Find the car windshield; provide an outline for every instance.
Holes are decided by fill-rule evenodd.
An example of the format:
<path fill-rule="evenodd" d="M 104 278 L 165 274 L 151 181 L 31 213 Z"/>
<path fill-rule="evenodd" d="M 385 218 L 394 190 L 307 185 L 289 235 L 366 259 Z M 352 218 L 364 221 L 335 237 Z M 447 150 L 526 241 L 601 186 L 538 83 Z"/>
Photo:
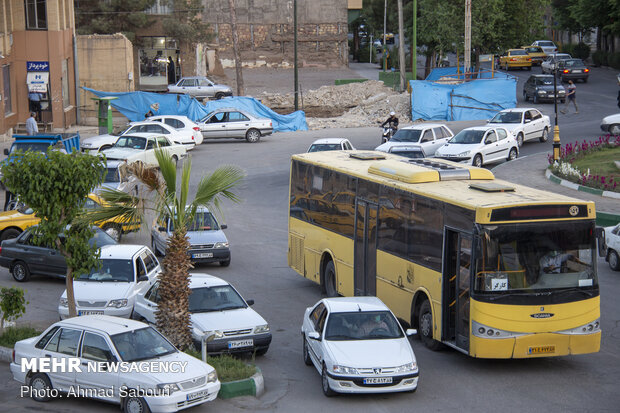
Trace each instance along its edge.
<path fill-rule="evenodd" d="M 542 41 L 538 42 L 539 47 L 540 46 L 549 47 L 555 47 L 554 43 L 550 41 Z"/>
<path fill-rule="evenodd" d="M 590 291 L 598 285 L 595 267 L 596 262 L 594 228 L 594 224 L 586 222 L 557 223 L 553 222 L 531 224 L 515 224 L 488 226 L 482 227 L 478 241 L 479 255 L 476 261 L 474 289 L 479 294 L 496 297 L 510 293 L 530 294 L 545 291 L 550 294 L 565 289 L 575 290 Z"/>
<path fill-rule="evenodd" d="M 308 151 L 309 152 L 330 151 L 336 150 L 340 150 L 342 149 L 340 144 L 312 144 Z"/>
<path fill-rule="evenodd" d="M 389 141 L 400 142 L 417 142 L 419 141 L 422 130 L 418 129 L 399 129 L 393 136 Z"/>
<path fill-rule="evenodd" d="M 485 133 L 485 130 L 472 130 L 464 129 L 452 138 L 449 142 L 451 144 L 475 144 L 480 143 Z"/>
<path fill-rule="evenodd" d="M 542 49 L 538 47 L 534 46 L 530 47 L 527 47 L 525 50 L 529 53 L 541 53 L 542 51 Z"/>
<path fill-rule="evenodd" d="M 194 220 L 190 226 L 188 227 L 188 231 L 197 231 L 216 230 L 220 229 L 217 222 L 213 216 L 211 212 L 196 212 Z"/>
<path fill-rule="evenodd" d="M 113 259 L 101 259 L 101 268 L 91 270 L 91 272 L 87 274 L 83 274 L 79 276 L 78 280 L 83 281 L 115 282 L 134 282 L 135 280 L 133 263 L 131 260 Z"/>
<path fill-rule="evenodd" d="M 53 144 L 49 142 L 14 142 L 10 149 L 10 154 L 18 150 L 25 152 L 29 150 L 35 152 L 47 152 L 47 149 L 51 146 L 53 146 Z"/>
<path fill-rule="evenodd" d="M 584 66 L 582 60 L 578 59 L 569 59 L 564 62 L 564 66 L 567 67 L 573 67 Z"/>
<path fill-rule="evenodd" d="M 91 246 L 95 245 L 101 247 L 107 245 L 113 245 L 118 243 L 104 231 L 99 228 L 94 228 L 94 235 L 89 240 L 89 245 Z"/>
<path fill-rule="evenodd" d="M 220 286 L 195 288 L 191 289 L 191 293 L 189 297 L 189 311 L 192 313 L 198 313 L 220 311 L 242 308 L 248 307 L 242 298 L 231 285 L 226 285 Z"/>
<path fill-rule="evenodd" d="M 425 157 L 423 152 L 421 150 L 417 149 L 409 149 L 395 148 L 390 151 L 394 154 L 412 159 L 423 158 Z"/>
<path fill-rule="evenodd" d="M 17 210 L 19 212 L 23 214 L 28 215 L 33 214 L 33 209 L 22 203 L 18 203 Z"/>
<path fill-rule="evenodd" d="M 114 147 L 119 148 L 127 148 L 138 149 L 142 150 L 146 148 L 147 139 L 143 137 L 131 136 L 126 135 L 120 137 L 115 144 Z"/>
<path fill-rule="evenodd" d="M 510 55 L 514 56 L 517 55 L 525 55 L 528 53 L 524 50 L 512 50 L 511 52 L 510 50 Z"/>
<path fill-rule="evenodd" d="M 118 183 L 120 182 L 120 178 L 118 168 L 106 168 L 105 172 L 104 173 L 104 178 L 103 182 L 106 183 Z"/>
<path fill-rule="evenodd" d="M 540 84 L 545 85 L 552 85 L 553 83 L 553 77 L 541 77 L 538 79 Z"/>
<path fill-rule="evenodd" d="M 117 351 L 124 362 L 135 362 L 159 357 L 179 351 L 161 335 L 151 327 L 144 328 L 123 333 L 111 335 L 111 339 Z"/>
<path fill-rule="evenodd" d="M 499 112 L 491 119 L 490 123 L 521 123 L 522 112 Z"/>
<path fill-rule="evenodd" d="M 325 339 L 334 341 L 357 340 L 388 339 L 403 338 L 403 332 L 393 315 L 388 311 L 357 311 L 355 312 L 339 312 L 331 313 L 328 318 L 325 333 Z"/>

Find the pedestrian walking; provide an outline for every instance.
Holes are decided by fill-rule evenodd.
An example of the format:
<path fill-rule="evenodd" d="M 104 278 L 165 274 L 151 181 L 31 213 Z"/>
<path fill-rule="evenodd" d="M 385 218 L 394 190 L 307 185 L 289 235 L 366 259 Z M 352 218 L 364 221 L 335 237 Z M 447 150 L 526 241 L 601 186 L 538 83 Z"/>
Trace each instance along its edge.
<path fill-rule="evenodd" d="M 562 113 L 566 113 L 568 109 L 570 103 L 572 102 L 575 107 L 575 113 L 579 113 L 578 110 L 578 106 L 576 102 L 576 87 L 572 80 L 569 80 L 567 99 L 566 101 L 565 108 L 561 110 Z"/>
<path fill-rule="evenodd" d="M 39 92 L 31 91 L 30 91 L 28 95 L 29 100 L 30 104 L 30 110 L 37 113 L 40 118 L 41 108 L 41 96 Z"/>
<path fill-rule="evenodd" d="M 31 116 L 27 119 L 26 124 L 26 129 L 27 135 L 34 135 L 38 133 L 39 132 L 37 123 L 36 119 L 36 115 L 35 111 L 30 113 Z"/>

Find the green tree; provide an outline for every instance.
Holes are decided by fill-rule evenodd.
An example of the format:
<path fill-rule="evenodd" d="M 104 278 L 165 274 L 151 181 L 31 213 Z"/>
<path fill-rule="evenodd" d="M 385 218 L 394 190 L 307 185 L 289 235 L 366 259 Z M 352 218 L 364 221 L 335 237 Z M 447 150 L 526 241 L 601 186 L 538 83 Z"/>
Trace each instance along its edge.
<path fill-rule="evenodd" d="M 189 270 L 192 266 L 189 256 L 189 243 L 186 235 L 188 226 L 193 222 L 197 208 L 201 206 L 213 207 L 221 212 L 221 200 L 225 198 L 237 203 L 240 199 L 231 191 L 243 177 L 242 171 L 234 166 L 227 166 L 216 169 L 213 173 L 202 178 L 198 184 L 194 199 L 190 202 L 190 186 L 191 159 L 184 162 L 179 185 L 177 185 L 177 166 L 165 152 L 157 150 L 156 155 L 159 167 L 159 171 L 154 167 L 146 167 L 139 163 L 131 164 L 127 169 L 146 189 L 137 196 L 113 189 L 106 189 L 101 192 L 101 197 L 109 204 L 89 213 L 89 219 L 94 222 L 115 217 L 123 217 L 131 223 L 145 223 L 145 214 L 149 212 L 161 217 L 167 216 L 172 218 L 173 232 L 167 243 L 166 254 L 162 262 L 162 272 L 159 277 L 159 291 L 160 299 L 156 316 L 158 328 L 173 344 L 182 349 L 187 348 L 191 343 L 189 303 Z"/>
<path fill-rule="evenodd" d="M 65 259 L 67 264 L 66 285 L 70 317 L 76 316 L 73 285 L 73 279 L 100 265 L 98 247 L 89 245 L 89 240 L 94 233 L 88 223 L 78 219 L 87 196 L 102 180 L 105 167 L 102 158 L 78 153 L 68 154 L 49 149 L 47 153 L 34 152 L 28 151 L 24 153 L 18 152 L 11 155 L 11 161 L 4 163 L 1 169 L 5 186 L 34 211 L 40 221 L 34 232 L 35 243 L 39 245 L 53 245 Z"/>
<path fill-rule="evenodd" d="M 130 41 L 135 42 L 135 33 L 137 29 L 143 28 L 152 24 L 152 19 L 144 12 L 155 4 L 156 0 L 109 0 L 105 1 L 97 0 L 81 0 L 75 2 L 76 24 L 76 29 L 79 34 L 108 34 L 123 33 Z"/>
<path fill-rule="evenodd" d="M 172 11 L 170 15 L 163 19 L 162 25 L 167 36 L 177 39 L 178 41 L 193 45 L 210 41 L 213 37 L 209 24 L 203 23 L 201 15 L 204 10 L 204 6 L 201 0 L 168 0 L 168 4 Z"/>

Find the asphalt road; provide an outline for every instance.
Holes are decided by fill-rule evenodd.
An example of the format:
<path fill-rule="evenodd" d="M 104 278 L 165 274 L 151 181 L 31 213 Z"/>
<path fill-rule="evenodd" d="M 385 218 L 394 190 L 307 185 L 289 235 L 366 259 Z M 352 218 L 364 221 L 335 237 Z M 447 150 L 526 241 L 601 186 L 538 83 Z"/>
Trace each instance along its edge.
<path fill-rule="evenodd" d="M 286 261 L 287 235 L 288 168 L 291 154 L 305 151 L 312 141 L 321 137 L 348 137 L 358 149 L 371 149 L 379 144 L 380 128 L 326 130 L 275 134 L 254 145 L 239 141 L 208 142 L 192 151 L 193 173 L 191 184 L 195 188 L 200 177 L 220 165 L 233 164 L 243 167 L 248 175 L 239 188 L 240 204 L 225 203 L 223 222 L 227 223 L 233 261 L 228 268 L 211 265 L 198 267 L 195 271 L 207 272 L 231 281 L 247 299 L 256 299 L 254 308 L 266 318 L 272 327 L 274 338 L 269 352 L 255 361 L 265 375 L 266 393 L 259 399 L 245 397 L 229 400 L 219 400 L 189 411 L 211 411 L 244 412 L 250 411 L 307 412 L 370 411 L 374 412 L 411 410 L 412 405 L 423 411 L 532 411 L 551 412 L 616 411 L 620 401 L 620 394 L 617 390 L 620 379 L 620 309 L 617 304 L 620 288 L 620 273 L 612 273 L 606 263 L 599 260 L 603 337 L 601 351 L 595 355 L 529 360 L 476 360 L 449 349 L 438 352 L 430 352 L 416 339 L 411 340 L 420 365 L 420 385 L 416 394 L 401 394 L 324 397 L 321 391 L 319 373 L 303 364 L 299 330 L 304 309 L 322 298 L 318 286 L 304 279 L 288 267 Z M 599 136 L 598 127 L 601 117 L 615 112 L 615 72 L 594 68 L 590 82 L 578 85 L 579 115 L 560 115 L 560 126 L 567 139 L 593 139 Z M 19 385 L 12 380 L 7 364 L 0 364 L 0 403 L 2 411 L 20 411 L 81 412 L 86 408 L 93 412 L 114 412 L 117 407 L 95 401 L 72 399 L 40 404 L 19 397 Z M 64 288 L 64 281 L 34 277 L 29 283 L 19 285 L 27 290 L 28 306 L 23 320 L 44 327 L 57 320 L 57 301 Z M 525 143 L 521 156 L 552 149 L 549 143 Z M 148 232 L 144 231 L 125 237 L 123 242 L 149 244 Z M 0 269 L 0 286 L 17 285 L 6 269 Z M 531 72 L 510 71 L 519 78 L 518 96 L 522 83 Z M 553 113 L 553 105 L 536 105 L 547 114 Z M 455 132 L 470 124 L 466 122 L 450 125 Z"/>

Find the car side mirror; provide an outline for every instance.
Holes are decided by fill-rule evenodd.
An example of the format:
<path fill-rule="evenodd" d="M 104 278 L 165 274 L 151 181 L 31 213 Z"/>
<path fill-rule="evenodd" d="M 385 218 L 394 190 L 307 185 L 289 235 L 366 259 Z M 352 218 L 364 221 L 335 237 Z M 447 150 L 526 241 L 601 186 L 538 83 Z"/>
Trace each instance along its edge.
<path fill-rule="evenodd" d="M 526 123 L 530 123 L 531 121 L 531 119 L 525 119 L 524 123 L 525 122 Z"/>
<path fill-rule="evenodd" d="M 142 275 L 138 277 L 137 281 L 139 282 L 148 281 L 149 279 L 146 275 Z"/>
<path fill-rule="evenodd" d="M 484 143 L 485 143 L 485 145 L 491 144 L 492 142 L 490 141 L 492 140 L 486 139 Z"/>
<path fill-rule="evenodd" d="M 311 332 L 309 333 L 308 334 L 308 338 L 315 340 L 321 340 L 320 334 L 317 332 Z"/>
<path fill-rule="evenodd" d="M 247 306 L 250 306 L 254 305 L 255 302 L 254 299 L 249 299 L 247 301 L 246 299 L 246 303 L 249 305 Z"/>
<path fill-rule="evenodd" d="M 417 330 L 415 329 L 407 329 L 405 332 L 407 336 L 417 335 L 415 334 L 417 334 Z"/>
<path fill-rule="evenodd" d="M 5 148 L 3 152 L 5 156 L 6 154 L 8 157 L 9 153 L 9 149 L 7 148 Z"/>
<path fill-rule="evenodd" d="M 220 227 L 222 229 L 227 229 L 227 224 L 221 224 Z"/>

